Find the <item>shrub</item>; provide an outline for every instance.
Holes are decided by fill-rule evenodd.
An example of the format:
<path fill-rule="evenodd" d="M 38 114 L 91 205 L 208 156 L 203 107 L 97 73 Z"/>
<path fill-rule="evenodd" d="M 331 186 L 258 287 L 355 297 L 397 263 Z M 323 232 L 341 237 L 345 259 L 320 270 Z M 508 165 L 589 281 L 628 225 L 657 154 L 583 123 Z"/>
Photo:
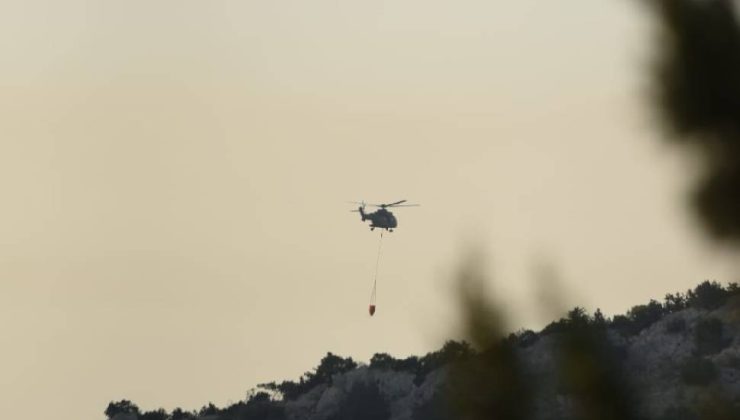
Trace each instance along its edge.
<path fill-rule="evenodd" d="M 723 349 L 729 344 L 728 340 L 723 339 L 723 326 L 721 321 L 716 318 L 709 318 L 699 321 L 695 330 L 695 339 L 696 353 L 700 356 L 716 354 Z"/>
<path fill-rule="evenodd" d="M 715 380 L 718 374 L 717 369 L 711 361 L 698 357 L 694 357 L 687 360 L 681 370 L 681 377 L 686 384 L 698 386 L 706 385 Z"/>
<path fill-rule="evenodd" d="M 666 324 L 666 331 L 671 334 L 677 334 L 686 331 L 686 321 L 682 318 L 675 318 L 671 320 Z"/>
<path fill-rule="evenodd" d="M 729 358 L 727 365 L 731 368 L 736 370 L 740 370 L 740 358 L 736 355 L 734 355 Z"/>
<path fill-rule="evenodd" d="M 457 418 L 453 415 L 445 394 L 438 389 L 429 399 L 420 404 L 416 404 L 413 409 L 411 418 L 414 420 L 451 420 Z"/>
<path fill-rule="evenodd" d="M 347 419 L 358 420 L 385 420 L 389 419 L 391 414 L 389 405 L 381 393 L 377 384 L 373 383 L 364 383 L 360 382 L 353 385 L 346 397 L 342 402 L 338 411 L 334 415 L 330 417 L 330 420 L 343 420 Z"/>

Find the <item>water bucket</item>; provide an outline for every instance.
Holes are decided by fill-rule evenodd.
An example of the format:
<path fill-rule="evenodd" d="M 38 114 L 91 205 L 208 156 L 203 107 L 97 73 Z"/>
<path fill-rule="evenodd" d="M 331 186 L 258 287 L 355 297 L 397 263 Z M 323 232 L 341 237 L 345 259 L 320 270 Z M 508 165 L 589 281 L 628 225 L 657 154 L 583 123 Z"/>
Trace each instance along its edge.
<path fill-rule="evenodd" d="M 370 316 L 373 316 L 376 310 L 376 305 L 372 304 L 370 305 L 369 306 L 369 312 Z"/>

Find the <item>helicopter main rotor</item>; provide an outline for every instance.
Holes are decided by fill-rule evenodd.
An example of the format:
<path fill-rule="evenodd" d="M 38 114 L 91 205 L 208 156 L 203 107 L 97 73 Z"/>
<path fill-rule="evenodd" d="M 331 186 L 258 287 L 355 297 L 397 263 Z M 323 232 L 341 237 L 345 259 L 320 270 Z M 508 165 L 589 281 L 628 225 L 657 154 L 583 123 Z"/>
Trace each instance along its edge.
<path fill-rule="evenodd" d="M 380 204 L 376 204 L 361 202 L 355 202 L 353 201 L 350 203 L 359 204 L 364 208 L 366 206 L 370 206 L 384 209 L 388 208 L 397 207 L 415 207 L 420 205 L 418 204 L 402 204 L 408 201 L 406 200 L 402 200 L 392 203 Z"/>

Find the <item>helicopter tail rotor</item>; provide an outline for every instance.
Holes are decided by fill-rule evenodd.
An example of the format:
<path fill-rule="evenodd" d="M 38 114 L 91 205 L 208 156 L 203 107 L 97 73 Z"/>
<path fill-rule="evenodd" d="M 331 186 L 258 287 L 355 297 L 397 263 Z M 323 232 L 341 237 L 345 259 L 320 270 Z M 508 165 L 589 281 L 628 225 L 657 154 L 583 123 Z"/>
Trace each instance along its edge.
<path fill-rule="evenodd" d="M 358 208 L 354 210 L 350 210 L 350 212 L 359 212 L 363 221 L 367 220 L 366 219 L 366 216 L 364 211 L 366 204 L 363 200 L 362 202 L 351 202 L 349 203 L 360 204 L 360 206 Z"/>

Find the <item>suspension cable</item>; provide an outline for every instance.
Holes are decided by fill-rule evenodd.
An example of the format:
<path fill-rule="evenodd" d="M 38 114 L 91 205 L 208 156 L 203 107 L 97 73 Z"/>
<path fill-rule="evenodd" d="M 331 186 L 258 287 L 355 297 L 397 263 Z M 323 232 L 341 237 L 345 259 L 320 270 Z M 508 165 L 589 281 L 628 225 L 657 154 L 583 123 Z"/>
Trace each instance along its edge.
<path fill-rule="evenodd" d="M 379 262 L 381 254 L 382 245 L 383 239 L 383 231 L 381 230 L 376 260 L 375 273 L 374 271 L 373 285 L 371 293 L 370 301 L 370 305 L 373 306 L 375 305 L 377 296 L 377 281 L 379 266 Z"/>

